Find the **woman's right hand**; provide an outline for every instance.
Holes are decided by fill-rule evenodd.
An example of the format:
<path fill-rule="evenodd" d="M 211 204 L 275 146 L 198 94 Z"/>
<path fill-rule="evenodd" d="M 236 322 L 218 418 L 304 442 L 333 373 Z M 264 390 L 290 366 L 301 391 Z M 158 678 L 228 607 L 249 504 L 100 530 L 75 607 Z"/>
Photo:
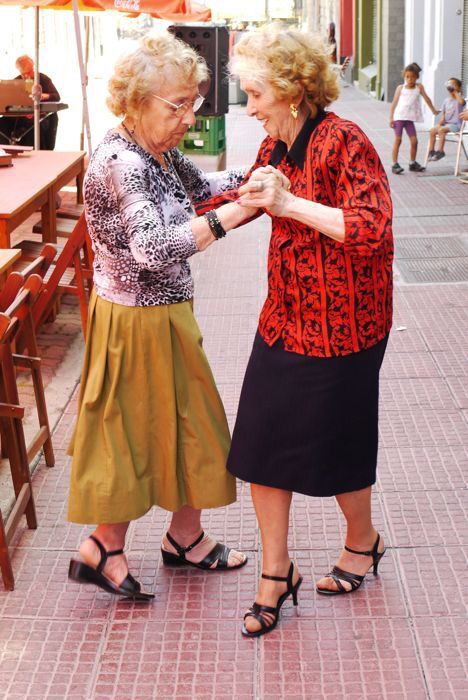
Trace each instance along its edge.
<path fill-rule="evenodd" d="M 281 217 L 287 215 L 288 207 L 295 198 L 290 191 L 290 184 L 288 179 L 273 167 L 267 166 L 270 170 L 266 171 L 266 168 L 259 168 L 253 172 L 248 182 L 242 185 L 238 191 L 240 196 L 237 203 L 244 207 L 256 207 L 268 211 L 271 215 Z"/>
<path fill-rule="evenodd" d="M 272 166 L 268 165 L 269 166 L 263 166 L 255 170 L 252 174 L 249 182 L 256 181 L 266 181 L 268 175 L 274 175 L 281 187 L 289 191 L 291 188 L 291 184 L 289 180 L 283 173 Z"/>
<path fill-rule="evenodd" d="M 394 124 L 395 124 L 394 120 L 390 120 L 390 122 L 389 123 L 391 128 L 394 128 Z"/>

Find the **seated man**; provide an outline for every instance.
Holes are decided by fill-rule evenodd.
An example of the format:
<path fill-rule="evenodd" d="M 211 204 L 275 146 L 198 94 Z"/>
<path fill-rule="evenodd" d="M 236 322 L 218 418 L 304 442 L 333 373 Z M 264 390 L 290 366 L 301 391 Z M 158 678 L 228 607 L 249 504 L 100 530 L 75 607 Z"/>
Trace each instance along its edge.
<path fill-rule="evenodd" d="M 20 145 L 34 145 L 34 139 L 33 116 L 27 116 L 14 118 L 10 117 L 5 117 L 1 119 L 0 131 L 8 138 L 15 137 Z M 58 124 L 58 116 L 55 111 L 40 122 L 40 149 L 45 150 L 53 150 L 55 146 L 56 135 Z M 39 85 L 33 87 L 33 91 L 41 90 L 41 102 L 57 102 L 61 99 L 58 91 L 49 77 L 43 73 L 39 73 Z M 22 55 L 16 61 L 16 66 L 20 73 L 15 79 L 34 80 L 34 62 L 28 55 Z M 1 135 L 0 141 L 5 139 Z"/>

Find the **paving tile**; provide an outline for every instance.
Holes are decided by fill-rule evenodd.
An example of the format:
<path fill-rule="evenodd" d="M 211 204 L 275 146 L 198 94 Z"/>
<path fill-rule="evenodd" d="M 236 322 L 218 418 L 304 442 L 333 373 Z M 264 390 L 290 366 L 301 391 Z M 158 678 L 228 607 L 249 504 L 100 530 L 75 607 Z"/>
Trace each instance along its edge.
<path fill-rule="evenodd" d="M 74 552 L 21 548 L 13 548 L 12 562 L 15 578 L 15 590 L 7 593 L 0 587 L 0 615 L 2 619 L 23 617 L 32 619 L 91 620 L 105 620 L 109 618 L 114 602 L 110 595 L 91 586 L 81 586 L 68 581 L 68 564 Z"/>
<path fill-rule="evenodd" d="M 402 577 L 403 584 L 407 596 L 411 616 L 418 617 L 457 616 L 466 615 L 468 608 L 468 587 L 466 586 L 467 554 L 463 547 L 457 546 L 440 547 L 435 545 L 421 548 L 402 548 L 397 550 L 396 554 Z"/>
<path fill-rule="evenodd" d="M 421 310 L 430 311 L 431 314 L 436 311 L 450 314 L 449 320 L 453 320 L 452 312 L 462 312 L 466 321 L 468 317 L 465 313 L 468 305 L 468 288 L 463 285 L 424 285 L 423 287 L 415 286 L 406 289 L 404 294 L 406 302 L 411 309 L 418 315 Z M 467 231 L 466 222 L 465 220 L 465 232 Z"/>
<path fill-rule="evenodd" d="M 420 331 L 413 327 L 408 327 L 406 326 L 404 330 L 398 330 L 398 328 L 404 326 L 404 323 L 400 326 L 395 322 L 393 328 L 390 334 L 386 354 L 395 352 L 400 353 L 419 353 L 428 351 L 426 345 Z"/>
<path fill-rule="evenodd" d="M 454 398 L 454 402 L 458 407 L 468 409 L 468 377 L 464 376 L 465 377 L 451 377 L 447 378 L 447 384 Z"/>
<path fill-rule="evenodd" d="M 388 411 L 409 410 L 419 408 L 428 408 L 436 410 L 453 410 L 457 408 L 457 403 L 446 379 L 433 377 L 423 378 L 408 378 L 380 379 L 380 401 L 381 409 Z"/>
<path fill-rule="evenodd" d="M 395 491 L 406 492 L 446 489 L 464 489 L 466 485 L 466 476 L 468 472 L 468 449 L 465 445 L 450 446 L 426 445 L 415 447 L 406 446 L 383 449 L 379 450 L 377 477 L 377 487 L 380 492 Z"/>
<path fill-rule="evenodd" d="M 425 683 L 418 659 L 409 622 L 403 619 L 353 620 L 322 620 L 315 622 L 300 617 L 280 626 L 277 634 L 265 637 L 262 643 L 261 671 L 262 679 L 260 697 L 264 700 L 277 700 L 281 698 L 293 698 L 362 699 L 411 698 L 415 700 L 426 700 Z"/>
<path fill-rule="evenodd" d="M 157 624 L 163 621 L 182 621 L 186 622 L 208 620 L 218 621 L 223 620 L 240 620 L 244 610 L 252 604 L 256 589 L 258 577 L 258 565 L 256 552 L 248 552 L 249 560 L 245 566 L 235 571 L 209 572 L 198 570 L 192 567 L 167 567 L 163 565 L 159 552 L 137 552 L 129 558 L 130 569 L 134 572 L 134 564 L 138 564 L 137 571 L 155 571 L 153 584 L 147 587 L 155 593 L 155 600 L 150 604 L 134 603 L 126 600 L 118 601 L 113 616 L 115 620 L 130 622 L 134 620 L 147 620 Z"/>
<path fill-rule="evenodd" d="M 443 376 L 448 377 L 456 376 L 461 377 L 468 377 L 468 347 L 462 347 L 459 341 L 458 345 L 445 348 L 443 351 L 433 351 L 431 353 Z"/>
<path fill-rule="evenodd" d="M 395 411 L 383 411 L 380 416 L 379 424 L 380 444 L 382 448 L 388 448 L 412 446 L 413 447 L 434 444 L 439 446 L 468 444 L 468 426 L 461 412 L 449 411 L 442 412 L 424 408 L 415 412 L 407 410 Z"/>
<path fill-rule="evenodd" d="M 439 370 L 430 353 L 428 352 L 402 352 L 400 353 L 386 353 L 383 361 L 381 373 L 381 378 L 385 379 L 402 378 L 412 378 L 435 377 L 441 376 Z"/>
<path fill-rule="evenodd" d="M 385 492 L 380 495 L 385 508 L 393 545 L 397 547 L 436 546 L 463 546 L 466 539 L 468 524 L 466 517 L 466 509 L 467 491 L 444 491 L 440 490 L 431 492 Z"/>
<path fill-rule="evenodd" d="M 98 660 L 105 629 L 104 622 L 61 621 L 21 619 L 3 619 L 0 628 L 0 685 L 4 698 L 10 700 L 38 700 L 67 698 L 67 700 L 79 700 L 92 697 L 93 674 Z"/>
<path fill-rule="evenodd" d="M 468 696 L 468 664 L 466 652 L 468 645 L 468 626 L 465 617 L 438 617 L 436 618 L 416 618 L 413 623 L 422 660 L 424 672 L 428 684 L 431 700 L 462 700 Z"/>
<path fill-rule="evenodd" d="M 462 347 L 463 340 L 467 338 L 468 332 L 466 328 L 460 329 L 455 326 L 455 324 L 451 325 L 445 324 L 443 328 L 437 327 L 425 326 L 420 328 L 421 335 L 430 351 L 441 352 L 451 351 Z"/>
<path fill-rule="evenodd" d="M 241 638 L 239 622 L 230 620 L 217 621 L 185 621 L 181 615 L 179 620 L 169 622 L 138 620 L 113 622 L 108 633 L 94 690 L 95 699 L 125 698 L 129 700 L 155 699 L 155 689 L 159 698 L 209 698 L 215 700 L 223 697 L 254 698 L 256 656 L 251 646 Z"/>
<path fill-rule="evenodd" d="M 290 523 L 289 545 L 293 550 L 304 549 L 329 549 L 337 553 L 342 547 L 345 536 L 345 522 L 335 498 L 316 498 L 305 496 L 301 494 L 294 494 L 291 508 Z M 372 510 L 375 527 L 384 534 L 386 528 L 385 523 L 385 516 L 382 510 L 378 495 L 374 491 L 372 503 Z M 390 533 L 386 533 L 386 539 L 390 544 Z"/>
<path fill-rule="evenodd" d="M 349 595 L 329 596 L 318 594 L 315 590 L 316 582 L 332 569 L 339 551 L 323 550 L 307 550 L 293 551 L 292 554 L 304 580 L 299 591 L 299 614 L 301 618 L 333 619 L 384 618 L 407 617 L 407 610 L 396 564 L 394 551 L 388 549 L 379 565 L 379 575 L 374 577 L 372 573 L 367 574 L 364 582 L 358 590 Z M 296 613 L 294 606 L 289 601 L 282 614 L 284 619 L 294 618 Z"/>

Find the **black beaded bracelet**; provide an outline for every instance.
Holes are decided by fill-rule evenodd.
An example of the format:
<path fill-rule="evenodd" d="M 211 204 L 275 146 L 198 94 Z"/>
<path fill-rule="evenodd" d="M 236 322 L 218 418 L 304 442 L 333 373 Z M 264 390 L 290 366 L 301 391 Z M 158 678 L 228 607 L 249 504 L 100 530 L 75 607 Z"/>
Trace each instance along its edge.
<path fill-rule="evenodd" d="M 226 231 L 223 227 L 221 223 L 215 210 L 210 210 L 203 215 L 206 220 L 214 237 L 217 239 L 223 238 L 226 234 Z"/>

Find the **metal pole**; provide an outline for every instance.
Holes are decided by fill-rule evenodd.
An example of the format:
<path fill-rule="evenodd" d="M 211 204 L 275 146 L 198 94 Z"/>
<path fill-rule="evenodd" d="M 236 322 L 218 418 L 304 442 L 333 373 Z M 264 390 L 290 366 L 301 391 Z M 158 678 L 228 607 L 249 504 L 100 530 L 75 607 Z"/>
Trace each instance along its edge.
<path fill-rule="evenodd" d="M 40 81 L 39 78 L 39 7 L 35 7 L 34 10 L 35 16 L 34 27 L 35 33 L 34 78 L 34 85 L 38 85 Z M 33 95 L 34 111 L 34 148 L 39 151 L 40 147 L 40 93 Z"/>
<path fill-rule="evenodd" d="M 87 77 L 88 71 L 89 54 L 90 34 L 90 17 L 85 16 L 84 20 L 85 30 L 85 55 L 84 59 L 85 71 Z M 84 120 L 84 114 L 82 111 L 82 118 L 80 138 L 80 150 L 83 150 L 84 146 L 84 133 L 85 129 Z"/>
<path fill-rule="evenodd" d="M 87 79 L 84 64 L 81 35 L 81 31 L 78 7 L 78 0 L 74 0 L 72 1 L 75 31 L 77 52 L 80 71 L 82 91 L 83 117 L 87 139 L 88 147 L 88 155 L 91 155 L 92 151 L 90 126 L 88 106 L 87 95 Z"/>

